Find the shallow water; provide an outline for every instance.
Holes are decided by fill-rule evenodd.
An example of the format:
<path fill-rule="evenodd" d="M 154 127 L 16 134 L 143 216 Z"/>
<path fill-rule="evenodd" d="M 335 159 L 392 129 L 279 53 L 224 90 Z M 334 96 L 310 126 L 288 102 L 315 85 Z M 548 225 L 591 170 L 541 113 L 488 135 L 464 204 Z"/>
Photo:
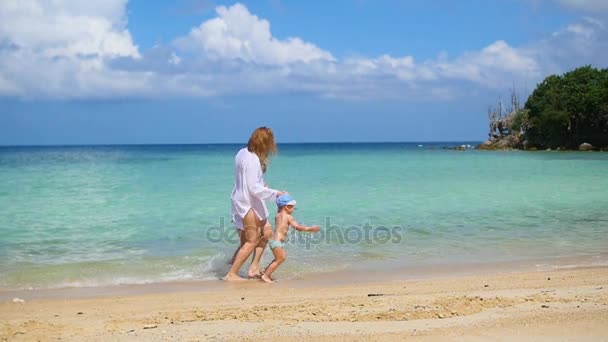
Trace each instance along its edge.
<path fill-rule="evenodd" d="M 278 277 L 293 277 L 315 272 L 328 272 L 355 268 L 367 264 L 382 265 L 421 266 L 439 263 L 496 262 L 563 256 L 598 256 L 608 251 L 608 153 L 452 151 L 441 149 L 447 143 L 400 144 L 296 144 L 282 145 L 266 176 L 266 181 L 275 188 L 288 191 L 299 201 L 295 217 L 303 223 L 321 225 L 321 234 L 292 234 L 287 247 L 288 260 L 277 273 Z M 236 244 L 233 227 L 229 221 L 230 195 L 233 185 L 233 158 L 240 145 L 155 145 L 149 146 L 0 147 L 0 288 L 39 288 L 73 286 L 97 286 L 122 283 L 142 283 L 194 279 L 214 279 L 226 271 L 226 263 Z"/>

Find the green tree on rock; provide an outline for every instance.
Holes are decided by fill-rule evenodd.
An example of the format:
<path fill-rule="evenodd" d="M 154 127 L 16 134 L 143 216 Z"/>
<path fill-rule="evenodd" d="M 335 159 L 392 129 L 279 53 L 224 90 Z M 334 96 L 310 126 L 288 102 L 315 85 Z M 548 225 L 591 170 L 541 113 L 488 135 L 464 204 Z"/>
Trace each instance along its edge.
<path fill-rule="evenodd" d="M 608 69 L 596 69 L 586 65 L 562 75 L 551 75 L 538 85 L 525 104 L 526 116 L 517 120 L 525 128 L 523 137 L 529 147 L 548 148 L 577 148 L 580 144 L 585 142 L 597 146 L 608 146 Z"/>

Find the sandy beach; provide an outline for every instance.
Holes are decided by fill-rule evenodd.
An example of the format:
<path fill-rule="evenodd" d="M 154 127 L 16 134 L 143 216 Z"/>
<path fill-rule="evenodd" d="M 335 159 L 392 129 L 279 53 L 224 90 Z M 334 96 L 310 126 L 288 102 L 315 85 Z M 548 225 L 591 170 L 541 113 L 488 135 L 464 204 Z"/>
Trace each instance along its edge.
<path fill-rule="evenodd" d="M 51 298 L 29 300 L 23 295 L 24 302 L 5 300 L 0 304 L 0 341 L 60 340 L 65 341 L 156 341 L 251 340 L 271 338 L 282 340 L 298 339 L 315 341 L 354 340 L 456 340 L 574 340 L 597 341 L 608 340 L 608 267 L 589 267 L 565 270 L 513 272 L 491 275 L 455 276 L 416 280 L 395 280 L 338 286 L 304 281 L 289 281 L 269 285 L 255 281 L 233 284 L 213 281 L 213 286 L 199 291 L 178 291 L 123 295 L 71 296 L 69 289 Z"/>

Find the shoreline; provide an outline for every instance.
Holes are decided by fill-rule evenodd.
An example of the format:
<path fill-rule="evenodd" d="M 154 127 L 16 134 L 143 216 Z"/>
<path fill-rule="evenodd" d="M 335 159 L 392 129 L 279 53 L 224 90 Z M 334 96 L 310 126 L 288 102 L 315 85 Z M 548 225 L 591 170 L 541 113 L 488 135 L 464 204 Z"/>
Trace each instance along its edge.
<path fill-rule="evenodd" d="M 300 288 L 306 288 L 322 286 L 331 287 L 370 283 L 369 279 L 379 282 L 441 279 L 468 276 L 482 276 L 506 274 L 516 272 L 535 272 L 550 271 L 562 269 L 581 269 L 599 267 L 608 267 L 608 255 L 599 255 L 537 258 L 514 261 L 492 262 L 456 262 L 448 264 L 427 264 L 419 266 L 401 266 L 392 261 L 371 262 L 359 267 L 331 272 L 311 273 L 285 279 L 278 278 L 280 286 L 290 286 Z M 95 286 L 19 289 L 0 288 L 0 303 L 17 298 L 28 300 L 37 300 L 75 298 L 96 298 L 116 296 L 134 296 L 142 294 L 160 294 L 197 292 L 206 293 L 221 290 L 227 285 L 218 275 L 218 279 L 165 281 L 140 284 L 122 284 Z M 249 280 L 248 283 L 257 283 L 257 280 Z"/>
<path fill-rule="evenodd" d="M 369 276 L 354 284 L 283 282 L 269 285 L 253 281 L 235 283 L 215 282 L 222 287 L 194 292 L 178 291 L 82 298 L 71 297 L 33 300 L 17 303 L 4 301 L 0 304 L 0 340 L 50 339 L 103 341 L 107 340 L 128 341 L 239 339 L 277 338 L 281 340 L 299 339 L 310 340 L 396 340 L 411 338 L 423 340 L 448 339 L 486 340 L 495 337 L 507 340 L 549 338 L 595 340 L 608 337 L 608 266 L 597 266 L 555 270 L 526 271 L 481 275 L 458 275 L 436 278 L 401 280 L 378 280 Z"/>

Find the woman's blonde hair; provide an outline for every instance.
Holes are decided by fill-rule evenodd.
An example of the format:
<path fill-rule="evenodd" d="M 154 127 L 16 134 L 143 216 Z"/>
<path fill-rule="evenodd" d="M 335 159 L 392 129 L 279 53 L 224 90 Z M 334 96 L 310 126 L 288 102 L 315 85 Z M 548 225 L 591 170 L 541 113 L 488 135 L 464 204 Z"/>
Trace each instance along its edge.
<path fill-rule="evenodd" d="M 252 134 L 248 142 L 248 150 L 253 153 L 254 153 L 259 157 L 261 165 L 263 172 L 266 172 L 267 166 L 269 163 L 269 158 L 270 154 L 277 154 L 277 147 L 275 141 L 273 132 L 270 128 L 266 127 L 258 127 Z"/>

